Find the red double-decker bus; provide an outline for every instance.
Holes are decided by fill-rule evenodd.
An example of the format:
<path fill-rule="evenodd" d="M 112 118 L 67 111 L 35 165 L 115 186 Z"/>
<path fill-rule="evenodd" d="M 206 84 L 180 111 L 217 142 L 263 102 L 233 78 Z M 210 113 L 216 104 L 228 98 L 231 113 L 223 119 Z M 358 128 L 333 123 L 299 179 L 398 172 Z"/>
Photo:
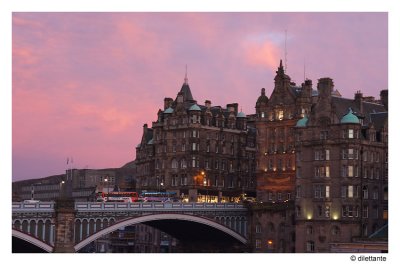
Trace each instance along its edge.
<path fill-rule="evenodd" d="M 110 193 L 102 192 L 98 192 L 96 197 L 96 201 L 99 202 L 137 202 L 138 200 L 138 193 L 136 192 L 108 192 Z"/>

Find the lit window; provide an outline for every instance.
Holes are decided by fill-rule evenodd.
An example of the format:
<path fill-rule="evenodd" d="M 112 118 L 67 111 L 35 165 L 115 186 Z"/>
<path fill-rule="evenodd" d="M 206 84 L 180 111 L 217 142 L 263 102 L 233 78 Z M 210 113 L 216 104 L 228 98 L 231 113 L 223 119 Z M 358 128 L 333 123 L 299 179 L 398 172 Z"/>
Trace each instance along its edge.
<path fill-rule="evenodd" d="M 354 175 L 354 171 L 352 170 L 354 170 L 353 166 L 348 166 L 348 172 L 347 176 L 349 177 L 353 177 Z"/>
<path fill-rule="evenodd" d="M 325 197 L 328 198 L 330 197 L 330 186 L 326 186 L 325 189 Z"/>
<path fill-rule="evenodd" d="M 256 249 L 260 249 L 261 247 L 261 240 L 260 239 L 256 239 Z"/>
<path fill-rule="evenodd" d="M 279 120 L 283 120 L 283 116 L 284 116 L 283 110 L 279 110 L 278 113 L 278 118 Z"/>
<path fill-rule="evenodd" d="M 325 166 L 325 175 L 326 177 L 330 177 L 330 167 L 329 166 Z"/>
<path fill-rule="evenodd" d="M 354 130 L 353 129 L 349 129 L 348 132 L 348 137 L 349 139 L 353 139 L 354 137 Z"/>
<path fill-rule="evenodd" d="M 348 187 L 348 198 L 353 198 L 353 194 L 354 196 L 353 191 L 353 187 L 354 186 L 350 185 Z"/>

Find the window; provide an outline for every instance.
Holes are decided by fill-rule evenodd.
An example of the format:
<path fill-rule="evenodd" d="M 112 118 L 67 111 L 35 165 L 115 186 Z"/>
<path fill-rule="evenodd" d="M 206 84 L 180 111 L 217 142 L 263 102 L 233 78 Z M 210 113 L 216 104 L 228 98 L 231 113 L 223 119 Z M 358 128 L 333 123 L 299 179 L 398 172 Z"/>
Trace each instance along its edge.
<path fill-rule="evenodd" d="M 206 149 L 207 147 L 206 152 L 210 152 L 210 145 L 211 144 L 207 143 L 207 145 Z"/>
<path fill-rule="evenodd" d="M 362 193 L 363 191 L 363 199 L 368 199 L 368 187 L 367 186 L 363 186 Z"/>
<path fill-rule="evenodd" d="M 279 120 L 283 120 L 284 113 L 283 110 L 279 110 L 278 113 L 278 118 Z"/>
<path fill-rule="evenodd" d="M 353 187 L 354 186 L 351 185 L 347 186 L 348 192 L 348 196 L 346 197 L 350 198 L 353 198 L 353 194 L 354 196 L 353 191 Z"/>
<path fill-rule="evenodd" d="M 197 147 L 196 143 L 192 143 L 192 151 L 196 151 L 196 145 Z"/>
<path fill-rule="evenodd" d="M 300 198 L 301 196 L 301 186 L 297 186 L 296 189 L 296 198 Z"/>
<path fill-rule="evenodd" d="M 186 174 L 185 174 L 181 176 L 181 185 L 185 186 L 186 184 L 187 186 L 187 178 Z"/>
<path fill-rule="evenodd" d="M 178 167 L 178 161 L 175 159 L 173 159 L 171 165 L 171 166 L 173 169 L 177 169 Z"/>
<path fill-rule="evenodd" d="M 314 241 L 307 241 L 306 246 L 306 251 L 309 252 L 315 252 L 315 248 Z"/>
<path fill-rule="evenodd" d="M 181 162 L 181 167 L 182 169 L 187 168 L 187 164 L 185 159 L 182 159 Z"/>
<path fill-rule="evenodd" d="M 229 164 L 229 172 L 234 172 L 233 161 L 230 161 Z"/>
<path fill-rule="evenodd" d="M 199 159 L 197 157 L 193 156 L 192 159 L 192 166 L 193 168 L 198 167 L 199 167 Z"/>
<path fill-rule="evenodd" d="M 312 235 L 313 233 L 313 227 L 312 226 L 308 226 L 307 225 L 306 230 L 307 235 Z"/>
<path fill-rule="evenodd" d="M 353 177 L 354 176 L 353 167 L 354 166 L 348 166 L 348 172 L 347 176 L 349 177 Z"/>
<path fill-rule="evenodd" d="M 256 239 L 255 244 L 256 242 L 256 249 L 260 249 L 261 247 L 261 240 L 260 239 Z"/>
<path fill-rule="evenodd" d="M 321 185 L 315 185 L 314 188 L 314 198 L 322 198 L 322 189 Z"/>
<path fill-rule="evenodd" d="M 348 129 L 348 138 L 350 139 L 354 138 L 354 130 L 352 129 Z"/>
<path fill-rule="evenodd" d="M 280 201 L 282 200 L 282 193 L 279 192 L 277 195 L 277 200 Z"/>
<path fill-rule="evenodd" d="M 300 206 L 296 206 L 295 210 L 296 214 L 296 217 L 300 217 L 301 215 L 301 207 Z"/>
<path fill-rule="evenodd" d="M 325 151 L 325 160 L 330 160 L 330 150 L 328 149 L 326 150 Z"/>
<path fill-rule="evenodd" d="M 181 151 L 185 151 L 186 150 L 186 146 L 184 142 L 181 146 Z"/>
<path fill-rule="evenodd" d="M 331 234 L 334 236 L 340 235 L 340 231 L 339 226 L 338 228 L 335 224 L 335 226 L 333 226 L 331 230 Z"/>
<path fill-rule="evenodd" d="M 256 226 L 256 233 L 261 233 L 261 226 L 262 225 L 258 224 Z"/>
<path fill-rule="evenodd" d="M 325 186 L 325 198 L 329 198 L 330 196 L 330 186 Z"/>
<path fill-rule="evenodd" d="M 328 131 L 320 131 L 320 138 L 321 140 L 325 140 L 328 139 Z"/>
<path fill-rule="evenodd" d="M 178 176 L 177 175 L 173 175 L 172 177 L 172 181 L 171 185 L 173 186 L 177 186 L 178 184 Z"/>
<path fill-rule="evenodd" d="M 364 205 L 363 208 L 363 218 L 368 218 L 368 205 Z"/>
<path fill-rule="evenodd" d="M 326 177 L 330 177 L 330 167 L 329 166 L 325 166 L 325 175 Z"/>
<path fill-rule="evenodd" d="M 327 205 L 325 207 L 325 216 L 326 218 L 330 218 L 330 207 L 331 206 Z"/>

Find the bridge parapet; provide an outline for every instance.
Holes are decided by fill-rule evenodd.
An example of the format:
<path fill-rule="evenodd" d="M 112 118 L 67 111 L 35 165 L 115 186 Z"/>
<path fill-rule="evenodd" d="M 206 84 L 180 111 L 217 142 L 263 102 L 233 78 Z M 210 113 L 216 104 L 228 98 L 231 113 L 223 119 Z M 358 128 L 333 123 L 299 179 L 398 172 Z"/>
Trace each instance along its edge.
<path fill-rule="evenodd" d="M 28 202 L 13 202 L 12 205 L 12 212 L 15 213 L 35 212 L 54 212 L 54 208 L 55 202 L 51 201 L 53 202 L 38 202 L 34 203 Z"/>
<path fill-rule="evenodd" d="M 171 202 L 164 203 L 160 202 L 142 203 L 124 203 L 118 202 L 114 203 L 90 202 L 75 202 L 75 210 L 79 212 L 87 212 L 110 211 L 144 211 L 142 212 L 151 211 L 219 211 L 223 210 L 227 211 L 239 211 L 244 212 L 248 210 L 243 204 L 233 203 L 189 203 Z"/>

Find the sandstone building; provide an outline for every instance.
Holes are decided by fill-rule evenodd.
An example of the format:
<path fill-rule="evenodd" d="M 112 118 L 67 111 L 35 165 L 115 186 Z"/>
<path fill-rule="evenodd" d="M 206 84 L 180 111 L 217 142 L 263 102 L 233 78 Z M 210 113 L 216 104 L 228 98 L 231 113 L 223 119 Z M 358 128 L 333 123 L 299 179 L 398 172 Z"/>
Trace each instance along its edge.
<path fill-rule="evenodd" d="M 245 194 L 255 196 L 256 181 L 255 176 L 255 135 L 254 122 L 251 116 L 246 116 L 243 112 L 239 112 L 237 103 L 226 104 L 226 108 L 219 106 L 212 106 L 211 101 L 206 100 L 203 106 L 193 98 L 188 82 L 187 76 L 185 76 L 184 82 L 175 100 L 171 98 L 164 98 L 164 107 L 157 112 L 158 119 L 152 123 L 151 129 L 146 123 L 143 127 L 143 135 L 140 143 L 136 148 L 137 186 L 139 190 L 161 191 L 172 191 L 185 200 L 192 201 L 213 202 L 236 201 Z"/>

